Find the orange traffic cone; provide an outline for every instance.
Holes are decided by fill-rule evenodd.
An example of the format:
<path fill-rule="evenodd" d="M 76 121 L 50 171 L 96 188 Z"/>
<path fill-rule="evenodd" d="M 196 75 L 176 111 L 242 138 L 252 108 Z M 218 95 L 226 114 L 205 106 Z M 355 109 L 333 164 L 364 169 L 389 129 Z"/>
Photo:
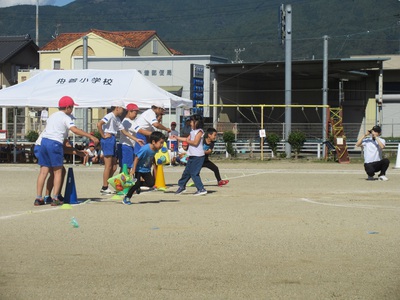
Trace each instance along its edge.
<path fill-rule="evenodd" d="M 157 169 L 155 183 L 155 187 L 158 189 L 165 189 L 166 187 L 165 181 L 164 177 L 163 166 L 162 164 L 158 165 L 157 164 Z"/>

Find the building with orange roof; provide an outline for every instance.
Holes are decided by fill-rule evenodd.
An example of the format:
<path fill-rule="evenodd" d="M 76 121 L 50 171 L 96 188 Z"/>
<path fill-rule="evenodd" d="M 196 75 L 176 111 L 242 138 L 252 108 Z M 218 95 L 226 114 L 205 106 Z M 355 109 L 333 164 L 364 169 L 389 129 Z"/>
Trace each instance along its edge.
<path fill-rule="evenodd" d="M 182 54 L 177 51 L 170 48 L 160 39 L 155 30 L 143 31 L 108 31 L 92 29 L 87 32 L 79 33 L 64 33 L 57 36 L 56 38 L 39 49 L 39 59 L 40 69 L 74 69 L 73 65 L 74 57 L 83 57 L 83 38 L 87 36 L 88 42 L 88 57 L 115 57 L 138 56 L 169 56 Z"/>

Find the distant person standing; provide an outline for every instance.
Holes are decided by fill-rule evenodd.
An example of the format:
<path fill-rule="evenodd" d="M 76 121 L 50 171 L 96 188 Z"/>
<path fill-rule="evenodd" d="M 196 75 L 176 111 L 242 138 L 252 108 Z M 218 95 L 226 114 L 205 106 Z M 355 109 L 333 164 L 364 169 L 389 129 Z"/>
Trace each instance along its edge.
<path fill-rule="evenodd" d="M 40 119 L 40 131 L 42 131 L 43 126 L 46 126 L 47 118 L 48 120 L 49 114 L 47 108 L 44 107 L 41 112 Z"/>
<path fill-rule="evenodd" d="M 171 122 L 171 131 L 169 132 L 168 139 L 168 144 L 170 151 L 175 153 L 175 155 L 178 151 L 178 140 L 172 136 L 179 136 L 179 132 L 176 130 L 176 126 L 177 126 L 176 122 Z"/>
<path fill-rule="evenodd" d="M 40 166 L 41 166 L 37 181 L 37 195 L 34 204 L 35 206 L 44 204 L 42 193 L 46 177 L 51 170 L 54 174 L 54 183 L 52 201 L 51 205 L 55 206 L 63 204 L 59 198 L 62 182 L 62 173 L 64 158 L 63 144 L 68 135 L 69 130 L 78 135 L 87 137 L 96 144 L 99 142 L 97 138 L 82 130 L 76 127 L 71 116 L 73 109 L 76 105 L 71 97 L 65 96 L 58 101 L 59 111 L 51 115 L 47 121 L 47 125 L 42 134 L 42 137 L 40 149 Z"/>
<path fill-rule="evenodd" d="M 367 180 L 374 180 L 374 176 L 376 172 L 380 172 L 378 176 L 378 180 L 387 181 L 386 172 L 389 166 L 390 162 L 387 158 L 382 158 L 382 151 L 385 147 L 385 140 L 380 137 L 381 133 L 381 126 L 374 126 L 372 129 L 367 131 L 366 134 L 359 138 L 356 144 L 357 147 L 362 147 L 364 152 L 364 168 L 368 176 Z"/>
<path fill-rule="evenodd" d="M 181 133 L 181 137 L 187 137 L 189 136 L 192 129 L 190 123 L 190 118 L 187 118 L 185 121 L 184 126 L 182 128 Z"/>

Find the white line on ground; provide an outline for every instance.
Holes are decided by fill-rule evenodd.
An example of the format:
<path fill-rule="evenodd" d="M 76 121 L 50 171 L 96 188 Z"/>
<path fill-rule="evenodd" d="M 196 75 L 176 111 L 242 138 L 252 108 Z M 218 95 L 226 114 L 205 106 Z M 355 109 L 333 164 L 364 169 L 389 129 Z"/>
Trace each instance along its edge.
<path fill-rule="evenodd" d="M 363 204 L 359 205 L 345 204 L 338 204 L 332 203 L 320 202 L 312 200 L 305 198 L 301 198 L 300 201 L 320 205 L 330 206 L 339 207 L 353 208 L 370 209 L 377 209 L 400 210 L 400 207 L 387 206 L 373 205 L 369 205 Z"/>

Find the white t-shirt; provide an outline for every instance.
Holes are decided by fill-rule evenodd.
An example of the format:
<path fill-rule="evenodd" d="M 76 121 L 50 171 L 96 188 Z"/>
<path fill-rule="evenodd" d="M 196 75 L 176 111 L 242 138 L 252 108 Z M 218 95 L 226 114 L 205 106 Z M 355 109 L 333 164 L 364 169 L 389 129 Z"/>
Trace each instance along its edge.
<path fill-rule="evenodd" d="M 115 135 L 116 135 L 118 131 L 124 129 L 124 127 L 121 122 L 120 118 L 115 116 L 116 115 L 112 112 L 111 112 L 107 114 L 102 118 L 102 121 L 104 121 L 103 128 L 104 133 L 109 133 Z"/>
<path fill-rule="evenodd" d="M 137 126 L 135 128 L 136 132 L 140 129 L 144 129 L 153 132 L 154 130 L 152 124 L 157 123 L 158 123 L 156 113 L 150 108 L 141 114 L 136 120 L 136 124 Z"/>
<path fill-rule="evenodd" d="M 89 157 L 94 157 L 98 155 L 97 152 L 96 148 L 95 150 L 94 148 L 92 152 L 90 148 L 90 147 L 85 150 L 87 153 Z"/>
<path fill-rule="evenodd" d="M 369 163 L 378 161 L 382 160 L 382 150 L 379 146 L 378 142 L 370 137 L 363 139 L 362 146 L 363 146 L 364 156 L 364 161 L 365 163 Z M 385 146 L 385 139 L 378 137 L 375 139 L 380 139 L 381 143 Z"/>
<path fill-rule="evenodd" d="M 132 120 L 128 118 L 124 118 L 124 119 L 122 122 L 123 127 L 132 135 L 136 137 L 136 132 L 135 127 L 137 126 L 134 120 Z M 121 134 L 120 139 L 120 144 L 128 145 L 129 146 L 134 147 L 135 145 L 135 141 L 123 134 Z"/>
<path fill-rule="evenodd" d="M 189 145 L 188 150 L 187 152 L 189 156 L 195 156 L 200 157 L 205 155 L 203 147 L 203 137 L 202 137 L 197 147 Z M 201 132 L 203 136 L 204 134 L 204 133 L 202 129 L 195 129 L 197 130 L 192 130 L 190 133 L 190 140 L 192 140 L 193 141 L 198 132 Z"/>
<path fill-rule="evenodd" d="M 73 120 L 70 115 L 66 115 L 64 111 L 58 111 L 50 116 L 48 120 L 47 119 L 47 124 L 42 136 L 44 138 L 45 138 L 57 141 L 61 143 L 68 137 L 68 133 L 70 128 L 76 126 Z"/>

